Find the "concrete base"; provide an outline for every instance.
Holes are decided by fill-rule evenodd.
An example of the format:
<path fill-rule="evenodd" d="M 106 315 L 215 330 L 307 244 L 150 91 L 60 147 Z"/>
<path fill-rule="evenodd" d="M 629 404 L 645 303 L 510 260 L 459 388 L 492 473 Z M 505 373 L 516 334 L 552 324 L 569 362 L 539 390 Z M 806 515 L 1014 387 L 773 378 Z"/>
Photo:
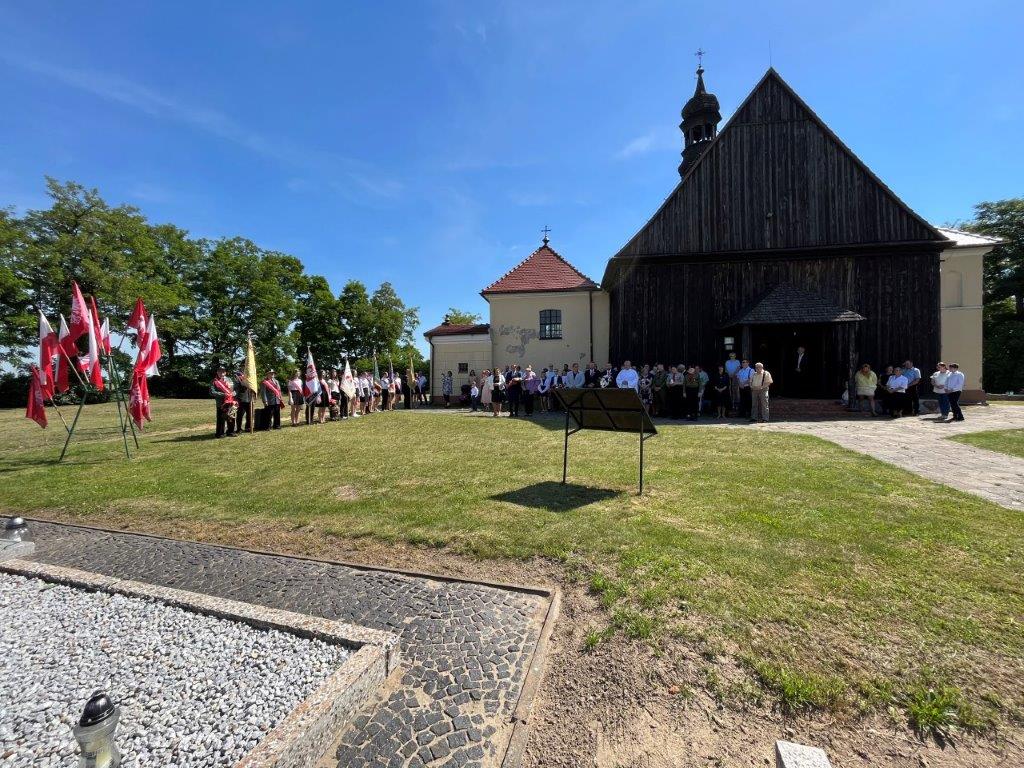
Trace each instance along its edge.
<path fill-rule="evenodd" d="M 832 768 L 826 754 L 822 749 L 798 744 L 786 741 L 777 741 L 775 745 L 776 757 L 776 768 Z"/>

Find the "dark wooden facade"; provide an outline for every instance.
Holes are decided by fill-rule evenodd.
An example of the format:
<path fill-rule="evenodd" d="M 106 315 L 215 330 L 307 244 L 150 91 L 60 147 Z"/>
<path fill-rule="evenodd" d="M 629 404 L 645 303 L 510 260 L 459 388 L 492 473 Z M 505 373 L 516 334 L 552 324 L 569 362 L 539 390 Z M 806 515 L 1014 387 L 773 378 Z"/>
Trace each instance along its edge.
<path fill-rule="evenodd" d="M 770 69 L 646 226 L 609 262 L 603 282 L 610 295 L 610 352 L 614 360 L 675 363 L 683 361 L 712 365 L 724 359 L 726 335 L 741 343 L 741 330 L 725 325 L 774 287 L 786 284 L 818 294 L 830 303 L 859 313 L 865 320 L 813 328 L 789 322 L 782 327 L 750 327 L 745 355 L 765 354 L 768 366 L 783 366 L 802 338 L 820 369 L 812 394 L 835 396 L 850 374 L 850 365 L 862 360 L 878 368 L 910 357 L 925 371 L 938 360 L 940 325 L 939 254 L 948 241 L 900 200 L 857 159 L 775 72 Z"/>

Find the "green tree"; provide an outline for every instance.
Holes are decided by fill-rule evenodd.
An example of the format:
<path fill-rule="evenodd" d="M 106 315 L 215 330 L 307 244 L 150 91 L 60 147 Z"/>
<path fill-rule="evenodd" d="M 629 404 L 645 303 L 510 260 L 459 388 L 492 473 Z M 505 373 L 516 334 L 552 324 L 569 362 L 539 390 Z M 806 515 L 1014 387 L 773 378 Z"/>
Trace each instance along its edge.
<path fill-rule="evenodd" d="M 965 229 L 1000 239 L 1004 242 L 985 257 L 984 362 L 983 380 L 986 389 L 992 392 L 1017 391 L 1024 388 L 1024 375 L 1018 363 L 1024 357 L 1024 197 L 993 202 L 982 202 L 975 206 L 975 219 L 965 225 Z"/>
<path fill-rule="evenodd" d="M 11 365 L 22 360 L 21 348 L 32 343 L 36 326 L 31 311 L 31 298 L 29 283 L 21 276 L 17 267 L 20 257 L 27 245 L 27 237 L 22 223 L 8 210 L 0 209 L 0 361 Z"/>
<path fill-rule="evenodd" d="M 197 271 L 193 288 L 197 301 L 198 337 L 208 357 L 210 367 L 236 365 L 243 359 L 248 334 L 252 333 L 259 366 L 285 367 L 291 360 L 297 343 L 293 327 L 297 311 L 298 299 L 306 285 L 301 263 L 293 257 L 261 249 L 248 239 L 237 237 L 204 243 L 205 255 L 203 269 Z"/>
<path fill-rule="evenodd" d="M 455 308 L 451 306 L 445 316 L 445 322 L 455 325 L 467 325 L 476 324 L 481 322 L 481 315 L 477 313 L 473 313 Z"/>
<path fill-rule="evenodd" d="M 350 280 L 345 285 L 338 299 L 340 314 L 342 352 L 351 359 L 368 358 L 372 353 L 371 331 L 374 320 L 374 311 L 365 285 L 358 280 Z"/>
<path fill-rule="evenodd" d="M 307 286 L 303 294 L 298 300 L 296 329 L 298 342 L 298 358 L 303 359 L 308 345 L 318 366 L 324 369 L 342 367 L 344 360 L 344 349 L 343 345 L 344 331 L 341 322 L 341 302 L 334 295 L 327 280 L 320 276 L 307 277 Z"/>

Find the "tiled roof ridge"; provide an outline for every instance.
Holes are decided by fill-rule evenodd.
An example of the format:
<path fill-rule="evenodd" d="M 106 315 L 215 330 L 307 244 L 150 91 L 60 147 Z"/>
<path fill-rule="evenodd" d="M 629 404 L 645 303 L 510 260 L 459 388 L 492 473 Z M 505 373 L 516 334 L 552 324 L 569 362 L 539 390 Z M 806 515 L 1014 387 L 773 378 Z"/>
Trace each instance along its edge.
<path fill-rule="evenodd" d="M 534 251 L 483 290 L 482 293 L 488 293 L 518 270 L 527 265 L 529 261 L 542 253 L 542 252 L 547 251 L 567 267 L 584 282 L 589 284 L 595 288 L 600 286 L 588 276 L 583 273 L 564 257 L 547 243 L 544 243 Z"/>

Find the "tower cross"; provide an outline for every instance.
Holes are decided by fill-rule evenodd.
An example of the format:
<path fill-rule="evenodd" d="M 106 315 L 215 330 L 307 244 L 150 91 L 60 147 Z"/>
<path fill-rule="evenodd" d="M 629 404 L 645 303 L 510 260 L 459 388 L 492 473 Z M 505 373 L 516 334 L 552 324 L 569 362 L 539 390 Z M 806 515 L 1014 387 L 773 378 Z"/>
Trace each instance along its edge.
<path fill-rule="evenodd" d="M 698 68 L 702 68 L 702 59 L 706 52 L 702 48 L 698 48 L 694 55 L 698 58 Z"/>
<path fill-rule="evenodd" d="M 543 242 L 546 246 L 549 242 L 549 238 L 548 235 L 551 230 L 547 225 L 542 229 L 543 237 Z"/>

